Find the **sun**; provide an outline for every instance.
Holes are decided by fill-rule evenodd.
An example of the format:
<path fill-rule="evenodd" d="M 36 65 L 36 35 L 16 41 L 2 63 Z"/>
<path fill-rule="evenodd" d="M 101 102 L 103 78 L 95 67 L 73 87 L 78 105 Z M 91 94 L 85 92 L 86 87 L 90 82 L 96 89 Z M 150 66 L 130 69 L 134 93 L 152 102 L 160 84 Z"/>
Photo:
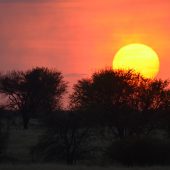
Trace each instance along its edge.
<path fill-rule="evenodd" d="M 127 70 L 131 69 L 138 73 L 140 73 L 143 77 L 148 78 L 155 78 L 159 71 L 160 64 L 159 63 L 159 58 L 156 52 L 150 47 L 146 45 L 142 44 L 130 44 L 125 46 L 124 46 L 121 48 L 119 50 L 115 55 L 113 61 L 113 69 L 116 69 Z"/>

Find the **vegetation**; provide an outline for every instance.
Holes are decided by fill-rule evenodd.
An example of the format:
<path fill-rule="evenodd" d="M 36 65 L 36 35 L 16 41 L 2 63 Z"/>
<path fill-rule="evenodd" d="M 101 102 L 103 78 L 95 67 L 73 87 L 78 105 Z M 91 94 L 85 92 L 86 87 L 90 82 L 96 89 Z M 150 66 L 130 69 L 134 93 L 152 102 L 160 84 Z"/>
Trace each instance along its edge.
<path fill-rule="evenodd" d="M 90 143 L 90 141 L 92 137 L 92 132 L 90 128 L 88 126 L 86 121 L 79 112 L 70 112 L 66 111 L 68 112 L 61 112 L 53 113 L 51 114 L 46 122 L 46 129 L 47 129 L 40 139 L 39 143 L 32 149 L 33 154 L 38 154 L 38 159 L 46 160 L 51 161 L 60 161 L 64 160 L 67 164 L 71 164 L 71 165 L 75 163 L 79 160 L 87 159 L 90 155 L 91 148 Z"/>
<path fill-rule="evenodd" d="M 90 117 L 96 122 L 97 118 L 99 126 L 106 126 L 113 130 L 112 131 L 115 138 L 122 138 L 130 136 L 138 135 L 147 135 L 157 128 L 159 128 L 160 120 L 162 116 L 162 112 L 166 112 L 168 107 L 169 99 L 169 90 L 167 89 L 168 85 L 168 81 L 145 79 L 141 76 L 132 72 L 131 70 L 127 72 L 119 71 L 116 72 L 112 70 L 103 70 L 93 74 L 91 79 L 79 81 L 74 87 L 74 91 L 71 97 L 71 104 L 73 109 L 87 110 L 87 114 L 90 113 Z"/>
<path fill-rule="evenodd" d="M 53 70 L 50 70 L 46 68 L 34 68 L 34 69 L 26 71 L 27 72 L 19 71 L 13 71 L 1 76 L 0 85 L 1 85 L 0 90 L 1 93 L 8 97 L 7 106 L 6 104 L 7 109 L 16 110 L 20 112 L 22 116 L 24 128 L 27 129 L 30 118 L 33 117 L 38 116 L 35 114 L 42 113 L 49 113 L 54 110 L 56 109 L 60 109 L 61 107 L 61 98 L 64 93 L 65 93 L 66 89 L 66 84 L 63 80 L 61 73 Z"/>
<path fill-rule="evenodd" d="M 157 138 L 145 137 L 141 137 L 143 138 L 133 138 L 123 139 L 119 139 L 113 142 L 111 146 L 108 147 L 106 152 L 105 155 L 108 160 L 113 164 L 113 163 L 120 162 L 124 165 L 131 166 L 142 166 L 161 165 L 167 165 L 169 164 L 170 156 L 170 145 L 169 141 L 167 141 Z"/>
<path fill-rule="evenodd" d="M 170 165 L 170 143 L 169 139 L 170 133 L 170 92 L 168 80 L 146 79 L 139 74 L 135 74 L 132 70 L 126 71 L 114 71 L 111 69 L 101 70 L 95 73 L 88 79 L 79 80 L 74 86 L 70 99 L 69 108 L 63 109 L 62 105 L 63 101 L 63 97 L 67 90 L 67 84 L 64 80 L 62 73 L 55 70 L 51 70 L 47 68 L 37 68 L 26 71 L 13 71 L 0 75 L 0 92 L 5 103 L 0 114 L 0 159 L 3 160 L 6 156 L 6 161 L 12 162 L 23 161 L 13 158 L 9 158 L 10 148 L 10 144 L 15 138 L 14 128 L 21 130 L 21 119 L 25 130 L 22 133 L 26 135 L 29 130 L 34 134 L 34 138 L 25 139 L 29 148 L 27 148 L 28 162 L 52 162 L 65 163 L 70 165 L 77 164 L 111 165 L 118 164 L 133 166 Z M 29 143 L 30 139 L 35 141 Z M 6 152 L 3 148 L 8 148 Z"/>

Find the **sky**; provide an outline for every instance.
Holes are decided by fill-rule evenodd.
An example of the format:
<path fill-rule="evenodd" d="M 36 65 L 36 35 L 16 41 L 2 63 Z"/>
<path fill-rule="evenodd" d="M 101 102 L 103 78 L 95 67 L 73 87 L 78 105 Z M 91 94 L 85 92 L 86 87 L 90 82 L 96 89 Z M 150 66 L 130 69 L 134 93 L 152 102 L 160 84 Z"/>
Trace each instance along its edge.
<path fill-rule="evenodd" d="M 56 69 L 62 72 L 66 80 L 73 83 L 77 80 L 88 76 L 92 73 L 102 68 L 111 67 L 113 58 L 116 52 L 123 46 L 130 43 L 143 43 L 152 47 L 158 53 L 160 60 L 160 71 L 156 78 L 168 79 L 170 76 L 170 51 L 169 47 L 170 43 L 170 0 L 0 0 L 0 71 L 4 71 L 16 69 L 23 70 L 38 66 L 43 66 Z"/>

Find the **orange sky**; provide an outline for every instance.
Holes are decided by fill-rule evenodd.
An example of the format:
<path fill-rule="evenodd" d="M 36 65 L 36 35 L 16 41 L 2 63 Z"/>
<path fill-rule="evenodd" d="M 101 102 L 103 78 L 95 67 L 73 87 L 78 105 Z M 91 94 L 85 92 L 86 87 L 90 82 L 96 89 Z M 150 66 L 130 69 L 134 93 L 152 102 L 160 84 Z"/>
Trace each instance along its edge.
<path fill-rule="evenodd" d="M 143 43 L 152 47 L 159 54 L 161 67 L 158 77 L 163 78 L 170 78 L 170 51 L 169 47 L 170 43 L 170 0 L 28 0 L 4 0 L 0 0 L 0 59 L 1 63 L 0 70 L 23 69 L 27 69 L 36 66 L 46 66 L 52 68 L 56 68 L 63 72 L 67 80 L 72 82 L 81 78 L 86 77 L 98 69 L 107 67 L 112 65 L 113 56 L 120 47 L 129 43 Z"/>

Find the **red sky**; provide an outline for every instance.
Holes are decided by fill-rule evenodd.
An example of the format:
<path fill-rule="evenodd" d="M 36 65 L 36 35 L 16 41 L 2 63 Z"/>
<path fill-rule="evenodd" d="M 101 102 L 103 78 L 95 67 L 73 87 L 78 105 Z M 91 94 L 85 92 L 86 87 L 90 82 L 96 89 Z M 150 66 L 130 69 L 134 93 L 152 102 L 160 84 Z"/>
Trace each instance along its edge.
<path fill-rule="evenodd" d="M 81 78 L 86 77 L 95 71 L 101 68 L 110 67 L 112 64 L 113 57 L 119 48 L 129 43 L 143 43 L 149 45 L 159 54 L 160 60 L 160 72 L 158 78 L 170 78 L 170 48 L 170 0 L 0 0 L 0 70 L 27 69 L 36 66 L 45 66 L 57 69 L 63 73 L 67 80 L 72 82 Z"/>

